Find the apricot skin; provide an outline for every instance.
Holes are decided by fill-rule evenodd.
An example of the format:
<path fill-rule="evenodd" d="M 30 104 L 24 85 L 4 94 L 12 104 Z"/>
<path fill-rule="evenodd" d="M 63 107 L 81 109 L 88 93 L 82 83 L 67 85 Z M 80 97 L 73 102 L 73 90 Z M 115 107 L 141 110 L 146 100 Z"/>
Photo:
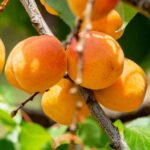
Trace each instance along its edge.
<path fill-rule="evenodd" d="M 0 74 L 2 71 L 4 66 L 5 60 L 5 47 L 3 42 L 0 38 Z"/>
<path fill-rule="evenodd" d="M 41 35 L 43 36 L 39 36 L 31 37 L 17 44 L 12 51 L 9 56 L 6 64 L 5 71 L 6 77 L 11 84 L 20 89 L 22 89 L 30 93 L 38 92 L 42 92 L 49 88 L 55 84 L 62 78 L 65 73 L 67 66 L 67 61 L 65 52 L 63 47 L 61 44 L 55 37 L 46 35 Z"/>
<path fill-rule="evenodd" d="M 87 35 L 83 52 L 83 57 L 82 59 L 83 63 L 82 78 L 81 76 L 82 81 L 81 86 L 91 89 L 102 89 L 107 87 L 114 83 L 121 74 L 123 70 L 124 56 L 123 52 L 121 48 L 117 42 L 111 37 L 103 33 L 90 31 Z M 73 38 L 71 45 L 67 48 L 68 68 L 68 73 L 70 77 L 73 81 L 75 81 L 77 77 L 77 73 L 78 69 L 77 70 L 78 58 L 78 54 L 76 50 L 77 44 L 76 40 L 74 39 Z"/>
<path fill-rule="evenodd" d="M 46 3 L 46 0 L 40 0 L 40 1 L 47 11 L 48 12 L 53 15 L 58 15 L 58 13 L 51 7 Z"/>
<path fill-rule="evenodd" d="M 115 39 L 119 39 L 122 35 L 123 34 L 123 30 L 119 30 L 121 27 L 123 23 L 123 21 L 121 17 L 117 11 L 116 10 L 112 10 L 109 14 L 97 20 L 92 21 L 92 29 L 90 30 L 96 31 L 103 32 L 115 38 Z"/>
<path fill-rule="evenodd" d="M 115 7 L 119 1 L 120 0 L 95 0 L 94 3 L 92 15 L 92 20 L 98 19 L 103 16 L 110 12 L 111 10 L 115 8 Z M 83 13 L 85 9 L 87 2 L 87 0 L 68 0 L 68 5 L 69 3 L 70 8 L 75 15 L 81 18 L 83 18 Z"/>
<path fill-rule="evenodd" d="M 51 88 L 50 91 L 44 93 L 43 97 L 42 98 L 42 108 L 46 115 L 55 121 L 61 124 L 68 125 L 72 124 L 72 123 L 74 119 L 76 109 L 76 105 L 77 101 L 80 101 L 82 104 L 82 106 L 78 113 L 77 120 L 77 121 L 81 121 L 86 118 L 89 114 L 89 111 L 84 101 L 79 93 L 79 92 L 72 94 L 70 93 L 70 89 L 74 86 L 72 82 L 66 79 L 62 79 L 59 83 Z"/>
<path fill-rule="evenodd" d="M 20 42 L 10 54 L 7 60 L 5 68 L 6 79 L 8 80 L 10 84 L 19 89 L 23 89 L 19 84 L 15 77 L 14 72 L 13 74 L 12 63 L 13 55 L 15 55 L 15 54 L 19 49 L 20 45 L 24 42 Z"/>
<path fill-rule="evenodd" d="M 139 108 L 143 101 L 147 87 L 147 80 L 146 76 L 144 72 L 137 64 L 132 61 L 128 59 L 126 59 L 123 73 L 117 81 L 111 86 L 105 89 L 101 90 L 94 91 L 95 96 L 99 103 L 108 108 L 115 111 L 125 112 L 129 112 L 137 109 L 138 108 Z"/>

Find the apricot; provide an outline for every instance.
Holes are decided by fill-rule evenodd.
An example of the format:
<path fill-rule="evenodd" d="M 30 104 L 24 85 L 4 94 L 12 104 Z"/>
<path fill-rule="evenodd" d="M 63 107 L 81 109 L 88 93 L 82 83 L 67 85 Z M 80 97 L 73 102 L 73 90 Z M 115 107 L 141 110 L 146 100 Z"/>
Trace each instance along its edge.
<path fill-rule="evenodd" d="M 123 21 L 121 17 L 117 11 L 116 10 L 112 10 L 110 13 L 101 18 L 97 20 L 93 20 L 91 23 L 92 25 L 92 29 L 90 30 L 96 31 L 103 32 L 115 38 L 115 39 L 119 39 L 122 35 L 123 34 L 123 30 L 120 30 L 123 23 Z M 85 26 L 84 22 L 83 24 L 83 28 Z"/>
<path fill-rule="evenodd" d="M 137 109 L 138 108 L 139 108 L 143 101 L 147 87 L 147 79 L 145 74 L 141 67 L 132 61 L 128 59 L 125 59 L 125 61 L 124 70 L 122 74 L 119 78 L 114 84 L 107 88 L 106 89 L 94 91 L 95 96 L 99 103 L 108 108 L 115 111 L 125 112 L 129 112 Z"/>
<path fill-rule="evenodd" d="M 51 7 L 46 3 L 46 0 L 40 0 L 41 4 L 44 6 L 47 11 L 48 12 L 53 15 L 58 15 L 58 13 Z"/>
<path fill-rule="evenodd" d="M 86 36 L 85 43 L 83 51 L 83 55 L 82 60 L 83 61 L 82 72 L 81 80 L 82 80 L 81 86 L 91 89 L 102 89 L 107 87 L 114 83 L 118 78 L 121 74 L 123 70 L 124 59 L 124 55 L 122 50 L 117 41 L 108 35 L 107 34 L 98 32 L 90 31 Z M 76 81 L 77 75 L 78 58 L 77 45 L 77 41 L 73 38 L 71 45 L 67 48 L 68 68 L 68 73 L 70 77 L 73 81 Z"/>
<path fill-rule="evenodd" d="M 3 42 L 0 38 L 0 74 L 2 71 L 4 66 L 5 60 L 5 47 Z"/>
<path fill-rule="evenodd" d="M 82 105 L 82 106 L 78 113 L 77 119 L 78 121 L 82 121 L 83 119 L 89 115 L 89 111 L 86 105 L 79 92 L 72 94 L 71 95 L 70 89 L 75 86 L 74 85 L 71 81 L 66 79 L 62 79 L 58 84 L 54 86 L 47 92 L 45 92 L 42 98 L 42 108 L 46 115 L 55 121 L 61 124 L 68 125 L 72 124 L 73 121 L 75 116 L 76 106 L 76 105 L 78 101 L 83 104 Z"/>
<path fill-rule="evenodd" d="M 6 77 L 11 84 L 16 87 L 30 93 L 38 92 L 42 92 L 54 85 L 64 76 L 67 66 L 67 60 L 64 48 L 61 44 L 55 37 L 46 35 L 41 35 L 43 36 L 36 36 L 28 38 L 18 43 L 13 49 L 10 54 L 6 63 L 5 70 Z"/>
<path fill-rule="evenodd" d="M 115 7 L 119 1 L 120 0 L 95 0 L 94 2 L 92 14 L 92 19 L 94 19 L 94 20 L 99 18 L 105 15 L 111 11 L 111 10 L 115 8 Z M 86 7 L 87 1 L 88 0 L 68 0 L 68 5 L 69 3 L 70 8 L 75 15 L 82 19 L 83 18 L 83 14 Z"/>

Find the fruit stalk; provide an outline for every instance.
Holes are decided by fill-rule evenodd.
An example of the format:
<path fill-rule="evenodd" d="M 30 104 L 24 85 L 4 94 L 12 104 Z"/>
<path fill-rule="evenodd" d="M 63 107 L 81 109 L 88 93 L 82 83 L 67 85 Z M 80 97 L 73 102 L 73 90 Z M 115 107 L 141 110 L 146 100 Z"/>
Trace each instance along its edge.
<path fill-rule="evenodd" d="M 116 127 L 114 127 L 112 123 L 109 119 L 105 114 L 101 107 L 99 105 L 92 93 L 91 90 L 86 89 L 80 86 L 79 87 L 81 92 L 92 114 L 97 120 L 102 128 L 104 128 L 104 129 L 106 133 L 110 139 L 112 143 L 114 149 L 119 150 L 128 150 L 128 146 L 126 144 L 122 139 Z M 34 0 L 20 0 L 20 1 L 23 5 L 25 8 L 27 12 L 30 17 L 32 23 L 35 28 L 39 33 L 40 34 L 44 34 L 53 35 L 53 34 L 47 25 L 39 11 L 36 4 Z M 73 37 L 76 35 L 72 34 L 72 38 Z M 78 31 L 74 32 L 77 33 L 77 32 Z M 70 39 L 72 39 L 71 37 Z"/>
<path fill-rule="evenodd" d="M 67 38 L 63 43 L 63 44 L 66 50 L 67 46 L 67 45 L 71 44 L 71 42 L 74 36 L 76 39 L 79 39 L 78 33 L 81 27 L 83 21 L 81 19 L 77 19 L 75 25 L 76 26 L 72 29 L 71 33 L 67 36 Z"/>

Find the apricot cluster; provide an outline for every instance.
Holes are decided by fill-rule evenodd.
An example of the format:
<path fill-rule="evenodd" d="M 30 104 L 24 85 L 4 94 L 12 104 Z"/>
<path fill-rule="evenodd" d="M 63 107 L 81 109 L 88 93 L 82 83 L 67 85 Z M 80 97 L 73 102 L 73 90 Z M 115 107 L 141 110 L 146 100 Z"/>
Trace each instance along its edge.
<path fill-rule="evenodd" d="M 78 90 L 78 86 L 74 82 L 76 81 L 78 73 L 78 63 L 80 58 L 77 51 L 78 43 L 77 39 L 73 38 L 71 42 L 66 49 L 66 51 L 59 40 L 53 36 L 44 35 L 40 36 L 34 36 L 26 39 L 18 43 L 11 52 L 7 60 L 5 68 L 6 79 L 15 87 L 29 93 L 39 92 L 43 94 L 42 99 L 42 108 L 46 115 L 57 122 L 62 124 L 69 125 L 75 121 L 81 121 L 85 118 L 90 115 L 90 113 L 84 100 Z M 147 81 L 146 76 L 142 68 L 132 61 L 124 57 L 123 51 L 116 39 L 120 38 L 123 32 L 121 29 L 123 22 L 118 12 L 112 9 L 117 5 L 118 0 L 95 0 L 92 13 L 92 29 L 85 36 L 85 42 L 83 46 L 82 58 L 81 81 L 80 86 L 87 88 L 92 90 L 98 102 L 108 108 L 115 111 L 126 112 L 135 110 L 142 104 L 145 94 L 147 86 Z M 78 17 L 83 18 L 83 13 L 87 0 L 68 0 L 68 3 L 71 9 Z M 57 14 L 54 10 L 48 7 L 45 1 L 41 0 L 44 6 L 52 13 Z M 66 72 L 67 72 L 70 78 L 66 79 L 63 78 Z M 82 30 L 85 25 L 84 21 L 79 36 L 82 37 Z M 2 44 L 0 42 L 0 50 L 4 49 Z M 0 63 L 3 65 L 3 61 L 1 62 L 1 56 L 0 58 Z"/>
<path fill-rule="evenodd" d="M 92 19 L 97 19 L 107 14 L 113 9 L 114 9 L 116 5 L 119 1 L 120 0 L 94 0 L 94 2 L 92 14 Z M 87 0 L 68 0 L 68 5 L 69 3 L 70 8 L 74 14 L 82 19 L 83 18 L 85 7 L 86 9 Z"/>

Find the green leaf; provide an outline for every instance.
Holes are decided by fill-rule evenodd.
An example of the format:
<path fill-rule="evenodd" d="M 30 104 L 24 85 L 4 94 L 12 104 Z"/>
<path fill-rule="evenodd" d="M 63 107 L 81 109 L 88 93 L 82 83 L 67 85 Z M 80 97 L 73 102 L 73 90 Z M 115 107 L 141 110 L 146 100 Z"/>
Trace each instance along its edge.
<path fill-rule="evenodd" d="M 119 4 L 118 6 L 117 4 L 117 8 L 116 8 L 119 13 L 121 16 L 124 22 L 123 28 L 125 28 L 128 24 L 133 18 L 136 14 L 137 13 L 137 9 L 136 9 L 133 7 L 124 2 L 121 1 Z"/>
<path fill-rule="evenodd" d="M 11 127 L 11 128 L 15 127 L 16 123 L 15 122 L 10 116 L 10 114 L 5 111 L 1 109 L 0 110 L 0 123 L 1 123 L 7 126 L 7 127 Z"/>
<path fill-rule="evenodd" d="M 0 139 L 0 149 L 3 150 L 15 150 L 15 148 L 14 144 L 10 141 L 6 139 Z"/>
<path fill-rule="evenodd" d="M 143 65 L 146 60 L 147 60 L 147 67 L 150 67 L 150 45 L 149 41 L 150 29 L 150 20 L 146 18 L 142 15 L 141 14 L 137 14 L 128 25 L 123 35 L 119 41 L 120 44 L 124 51 L 126 57 L 131 59 L 137 63 L 141 65 L 146 69 L 148 69 Z"/>
<path fill-rule="evenodd" d="M 69 145 L 67 144 L 63 144 L 58 147 L 57 148 L 56 150 L 69 150 Z"/>
<path fill-rule="evenodd" d="M 68 127 L 68 126 L 61 125 L 58 127 L 51 127 L 49 130 L 50 135 L 54 138 L 56 138 L 62 135 L 67 131 Z"/>
<path fill-rule="evenodd" d="M 114 124 L 118 129 L 120 133 L 123 133 L 124 131 L 124 127 L 123 123 L 119 120 L 118 120 L 114 122 Z"/>
<path fill-rule="evenodd" d="M 41 150 L 45 145 L 46 144 L 52 141 L 52 139 L 48 133 L 44 128 L 39 125 L 32 123 L 24 123 L 21 127 L 20 139 L 21 147 L 22 150 Z"/>
<path fill-rule="evenodd" d="M 50 141 L 49 143 L 45 144 L 42 148 L 41 150 L 52 150 L 51 143 Z"/>
<path fill-rule="evenodd" d="M 84 144 L 91 147 L 102 147 L 106 145 L 108 143 L 109 143 L 108 137 L 107 137 L 102 128 L 100 128 L 98 124 L 94 119 L 90 118 L 88 118 L 84 123 L 79 125 L 79 128 L 78 133 L 79 137 L 83 140 Z"/>
<path fill-rule="evenodd" d="M 72 13 L 69 8 L 66 0 L 46 0 L 47 4 L 55 10 L 56 10 L 60 18 L 68 25 L 69 25 L 70 28 L 73 28 L 74 26 L 75 18 L 73 14 Z"/>
<path fill-rule="evenodd" d="M 133 121 L 132 121 L 126 125 L 124 132 L 124 135 L 125 139 L 130 147 L 131 149 L 132 150 L 149 150 L 150 148 L 150 117 L 143 117 L 145 118 L 140 118 Z"/>

